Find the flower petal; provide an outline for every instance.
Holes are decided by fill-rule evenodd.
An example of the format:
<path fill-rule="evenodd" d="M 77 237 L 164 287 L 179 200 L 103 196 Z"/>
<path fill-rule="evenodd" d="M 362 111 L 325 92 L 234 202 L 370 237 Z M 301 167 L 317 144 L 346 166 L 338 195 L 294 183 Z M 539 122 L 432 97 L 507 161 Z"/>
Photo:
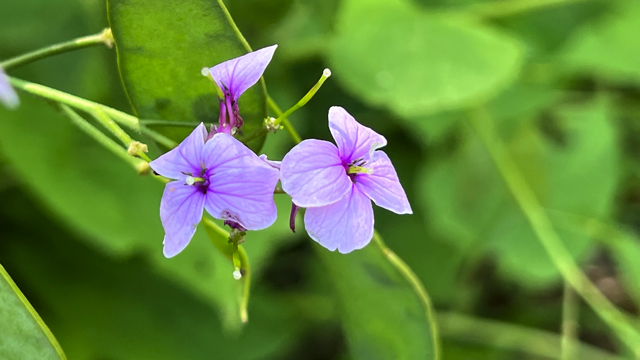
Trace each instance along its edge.
<path fill-rule="evenodd" d="M 277 215 L 277 210 L 272 196 L 279 177 L 279 171 L 261 159 L 243 144 L 231 136 L 225 133 L 218 133 L 209 141 L 205 145 L 204 154 L 210 183 L 206 196 L 205 209 L 215 218 L 233 220 L 249 230 L 258 230 L 266 228 L 275 222 Z"/>
<path fill-rule="evenodd" d="M 165 257 L 169 258 L 174 256 L 180 252 L 187 246 L 194 234 L 198 224 L 202 218 L 205 197 L 203 193 L 198 191 L 197 187 L 186 185 L 179 181 L 173 181 L 166 185 L 161 202 L 160 213 L 162 223 L 165 231 L 164 246 L 164 253 Z"/>
<path fill-rule="evenodd" d="M 321 207 L 307 208 L 305 215 L 305 227 L 310 237 L 331 251 L 337 250 L 341 253 L 348 253 L 356 249 L 360 249 L 367 245 L 373 237 L 374 221 L 372 204 L 369 198 L 353 185 L 350 191 L 340 200 L 333 204 Z"/>
<path fill-rule="evenodd" d="M 272 57 L 278 45 L 273 45 L 249 53 L 245 55 L 226 61 L 209 69 L 211 75 L 221 89 L 228 88 L 232 95 L 236 101 L 244 92 L 258 81 L 264 72 Z"/>
<path fill-rule="evenodd" d="M 356 178 L 356 186 L 379 206 L 399 214 L 413 214 L 406 195 L 400 183 L 396 172 L 387 154 L 379 150 L 374 152 L 371 161 L 367 166 L 374 171 L 370 174 L 358 174 Z"/>
<path fill-rule="evenodd" d="M 387 144 L 387 140 L 381 135 L 371 129 L 360 124 L 343 108 L 338 106 L 332 106 L 329 111 L 329 127 L 333 137 L 335 140 L 339 150 L 340 158 L 347 163 L 357 159 L 362 158 L 367 161 L 373 152 L 373 151 Z"/>
<path fill-rule="evenodd" d="M 300 207 L 309 207 L 324 206 L 340 200 L 349 190 L 352 184 L 338 155 L 338 149 L 330 142 L 312 139 L 307 139 L 297 145 L 286 154 L 281 163 L 281 170 L 280 174 L 283 190 L 292 197 L 293 202 Z"/>
<path fill-rule="evenodd" d="M 8 109 L 13 109 L 19 106 L 19 101 L 18 97 L 16 93 L 11 85 L 7 76 L 4 72 L 2 68 L 0 68 L 0 102 L 4 104 Z"/>
<path fill-rule="evenodd" d="M 184 176 L 183 172 L 190 173 L 194 176 L 200 176 L 201 174 L 203 159 L 202 154 L 207 134 L 206 127 L 201 123 L 187 138 L 175 148 L 164 154 L 155 160 L 149 163 L 150 167 L 159 174 L 170 179 L 182 179 Z"/>

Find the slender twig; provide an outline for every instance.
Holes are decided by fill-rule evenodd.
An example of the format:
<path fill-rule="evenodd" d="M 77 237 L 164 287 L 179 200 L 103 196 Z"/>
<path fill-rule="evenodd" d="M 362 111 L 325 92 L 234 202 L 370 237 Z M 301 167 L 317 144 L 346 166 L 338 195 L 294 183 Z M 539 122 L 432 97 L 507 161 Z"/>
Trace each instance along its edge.
<path fill-rule="evenodd" d="M 60 359 L 66 360 L 67 358 L 56 338 L 33 307 L 28 300 L 14 282 L 1 264 L 0 266 L 0 278 L 4 278 L 6 282 L 32 317 L 48 340 Z"/>
<path fill-rule="evenodd" d="M 131 165 L 139 174 L 143 174 L 149 172 L 149 166 L 147 161 L 129 155 L 127 151 L 113 140 L 93 126 L 68 106 L 64 104 L 58 104 L 59 107 L 64 115 L 66 115 L 71 121 L 75 125 L 81 130 L 87 134 L 100 144 L 120 158 Z"/>
<path fill-rule="evenodd" d="M 579 308 L 579 300 L 570 284 L 565 282 L 563 291 L 562 322 L 561 328 L 562 332 L 561 351 L 561 360 L 570 360 L 577 359 L 577 337 Z"/>
<path fill-rule="evenodd" d="M 110 27 L 97 34 L 79 38 L 69 41 L 53 45 L 25 54 L 6 60 L 0 63 L 0 67 L 6 69 L 10 69 L 25 65 L 41 59 L 67 52 L 73 51 L 84 48 L 99 45 L 105 45 L 110 48 L 113 46 L 113 38 Z"/>
<path fill-rule="evenodd" d="M 470 114 L 469 119 L 489 153 L 505 182 L 543 247 L 562 276 L 591 307 L 600 318 L 609 326 L 625 345 L 629 347 L 636 356 L 640 356 L 640 333 L 635 329 L 628 316 L 615 307 L 582 272 L 574 260 L 570 252 L 566 249 L 549 218 L 515 163 L 497 135 L 492 121 L 483 109 L 478 109 Z"/>
<path fill-rule="evenodd" d="M 434 359 L 437 360 L 441 358 L 440 344 L 439 341 L 438 328 L 434 311 L 430 298 L 420 280 L 417 276 L 407 264 L 390 249 L 385 244 L 377 231 L 374 231 L 373 240 L 375 244 L 379 247 L 387 259 L 403 276 L 411 285 L 417 295 L 418 295 L 426 310 L 426 315 L 431 328 L 432 341 L 434 348 Z"/>

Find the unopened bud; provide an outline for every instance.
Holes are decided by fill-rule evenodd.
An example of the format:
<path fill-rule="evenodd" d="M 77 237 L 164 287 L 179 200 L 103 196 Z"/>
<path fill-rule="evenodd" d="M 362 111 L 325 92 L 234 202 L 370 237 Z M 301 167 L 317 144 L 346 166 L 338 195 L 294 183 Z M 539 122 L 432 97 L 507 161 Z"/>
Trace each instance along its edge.
<path fill-rule="evenodd" d="M 137 171 L 139 175 L 147 175 L 149 172 L 150 174 L 151 169 L 148 162 L 144 161 L 141 160 L 136 166 Z"/>
<path fill-rule="evenodd" d="M 129 144 L 127 151 L 129 155 L 133 156 L 137 156 L 142 153 L 147 153 L 148 151 L 148 147 L 147 145 L 137 141 L 134 141 Z"/>

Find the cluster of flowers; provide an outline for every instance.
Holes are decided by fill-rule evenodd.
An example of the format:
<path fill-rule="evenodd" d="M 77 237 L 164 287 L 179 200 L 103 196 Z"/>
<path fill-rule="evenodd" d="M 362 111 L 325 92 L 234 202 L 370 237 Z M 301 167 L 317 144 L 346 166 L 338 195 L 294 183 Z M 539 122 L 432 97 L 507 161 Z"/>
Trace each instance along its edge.
<path fill-rule="evenodd" d="M 225 62 L 206 70 L 204 74 L 211 76 L 221 90 L 219 123 L 208 131 L 202 123 L 177 147 L 150 163 L 151 168 L 158 174 L 175 180 L 167 184 L 161 201 L 160 214 L 165 231 L 164 252 L 165 257 L 173 257 L 186 247 L 194 234 L 205 209 L 211 216 L 240 231 L 263 229 L 273 225 L 278 213 L 272 196 L 279 180 L 284 191 L 291 196 L 293 204 L 292 217 L 299 206 L 307 209 L 304 218 L 305 227 L 310 237 L 331 251 L 346 253 L 366 246 L 373 237 L 374 220 L 371 199 L 379 206 L 399 214 L 411 214 L 411 208 L 389 157 L 379 149 L 387 144 L 386 139 L 371 129 L 360 124 L 340 106 L 329 109 L 329 128 L 336 143 L 312 139 L 304 140 L 293 148 L 280 162 L 270 161 L 263 155 L 259 157 L 232 135 L 243 125 L 238 108 L 238 98 L 259 80 L 276 50 L 274 45 Z"/>

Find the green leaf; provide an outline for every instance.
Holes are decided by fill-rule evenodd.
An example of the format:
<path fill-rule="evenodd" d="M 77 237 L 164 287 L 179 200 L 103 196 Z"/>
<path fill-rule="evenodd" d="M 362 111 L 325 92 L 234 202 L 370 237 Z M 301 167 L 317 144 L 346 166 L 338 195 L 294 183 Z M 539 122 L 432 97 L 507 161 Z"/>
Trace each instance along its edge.
<path fill-rule="evenodd" d="M 218 99 L 213 85 L 208 78 L 201 76 L 202 67 L 210 67 L 245 53 L 217 2 L 212 0 L 109 0 L 109 19 L 116 42 L 120 72 L 130 100 L 137 114 L 140 118 L 209 123 L 217 122 L 219 115 Z M 248 134 L 261 127 L 266 114 L 266 93 L 264 87 L 259 83 L 244 93 L 239 102 L 240 113 L 244 120 L 243 133 Z M 158 127 L 158 131 L 178 141 L 182 140 L 190 131 L 184 128 Z M 249 143 L 254 150 L 259 149 L 264 141 L 263 136 Z"/>
<path fill-rule="evenodd" d="M 374 360 L 379 359 L 436 359 L 436 347 L 435 320 L 412 286 L 391 263 L 374 240 L 366 247 L 348 254 L 333 253 L 317 245 L 317 251 L 328 269 L 335 287 L 341 308 L 341 317 L 352 357 L 356 359 Z"/>
<path fill-rule="evenodd" d="M 640 82 L 640 46 L 640 42 L 630 38 L 631 34 L 640 34 L 640 3 L 636 1 L 618 1 L 616 9 L 605 17 L 599 22 L 591 24 L 576 35 L 568 46 L 563 58 L 565 65 L 571 70 L 583 73 L 591 73 L 617 81 L 624 82 L 632 81 Z"/>
<path fill-rule="evenodd" d="M 335 75 L 349 90 L 370 104 L 389 108 L 401 116 L 414 117 L 427 115 L 438 111 L 459 108 L 480 100 L 488 99 L 515 79 L 521 65 L 521 47 L 515 40 L 467 19 L 428 15 L 400 0 L 348 0 L 342 7 L 337 26 L 337 36 L 329 53 L 329 59 Z"/>
<path fill-rule="evenodd" d="M 0 333 L 2 337 L 0 341 L 0 358 L 8 360 L 31 359 L 67 359 L 57 341 L 49 329 L 13 281 L 2 265 L 0 265 L 0 320 Z"/>
<path fill-rule="evenodd" d="M 489 251 L 497 256 L 500 271 L 505 276 L 534 287 L 545 286 L 559 278 L 559 274 L 516 204 L 481 143 L 473 134 L 467 134 L 467 141 L 452 157 L 442 159 L 424 169 L 421 196 L 422 204 L 432 226 L 461 248 L 476 251 Z M 607 102 L 596 102 L 583 107 L 562 107 L 555 113 L 562 136 L 561 144 L 543 137 L 539 130 L 525 123 L 508 143 L 511 154 L 541 203 L 548 208 L 595 218 L 606 218 L 611 212 L 619 177 L 619 153 L 616 130 L 610 122 L 609 108 Z M 559 233 L 567 249 L 578 259 L 584 259 L 593 245 L 588 236 L 559 228 Z"/>

